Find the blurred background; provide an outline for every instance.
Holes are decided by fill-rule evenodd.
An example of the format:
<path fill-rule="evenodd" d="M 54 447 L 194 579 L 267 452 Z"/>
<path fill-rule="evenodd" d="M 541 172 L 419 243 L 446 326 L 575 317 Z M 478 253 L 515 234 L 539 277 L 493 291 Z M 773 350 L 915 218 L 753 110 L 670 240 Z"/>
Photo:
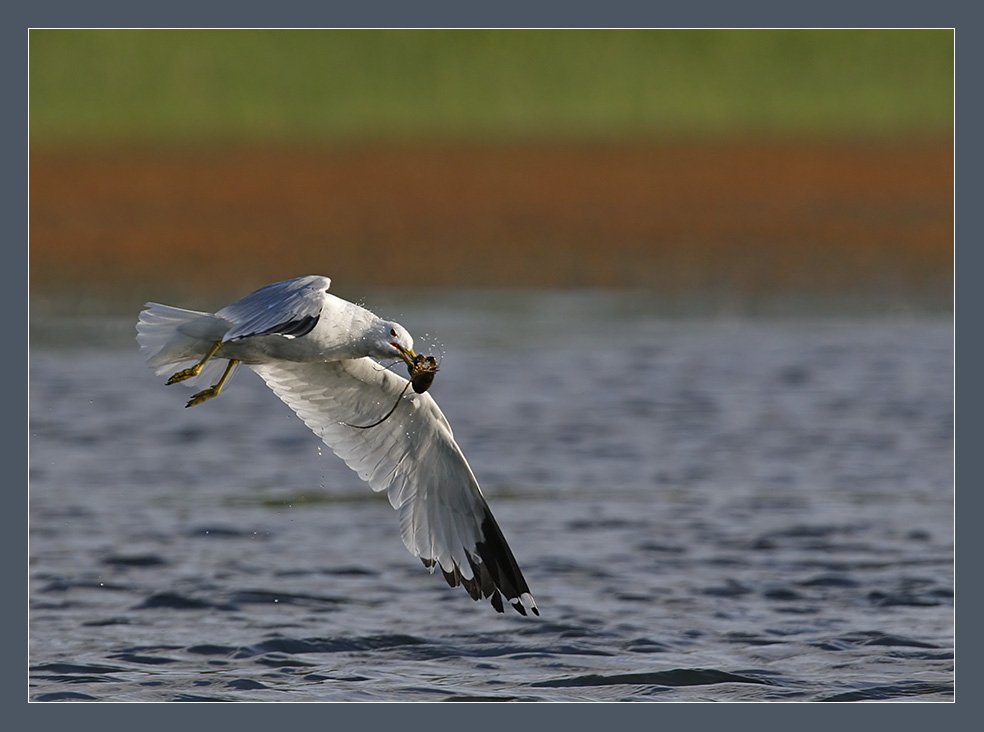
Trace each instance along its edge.
<path fill-rule="evenodd" d="M 30 34 L 30 457 L 32 698 L 37 700 L 378 699 L 953 700 L 953 32 L 945 30 L 774 31 L 32 30 Z M 501 616 L 427 574 L 399 542 L 397 515 L 249 373 L 203 407 L 182 408 L 191 393 L 146 369 L 133 338 L 137 314 L 146 300 L 214 310 L 269 282 L 306 274 L 329 275 L 333 292 L 401 322 L 415 337 L 416 351 L 443 359 L 433 389 L 537 598 L 541 619 Z"/>
<path fill-rule="evenodd" d="M 951 309 L 953 261 L 953 33 L 947 30 L 31 30 L 30 35 L 30 281 L 33 301 L 79 309 L 130 308 L 148 298 L 180 297 L 215 306 L 268 282 L 309 273 L 329 274 L 339 295 L 355 297 L 374 288 L 627 288 L 647 290 L 685 309 L 709 302 L 750 309 L 777 300 Z"/>

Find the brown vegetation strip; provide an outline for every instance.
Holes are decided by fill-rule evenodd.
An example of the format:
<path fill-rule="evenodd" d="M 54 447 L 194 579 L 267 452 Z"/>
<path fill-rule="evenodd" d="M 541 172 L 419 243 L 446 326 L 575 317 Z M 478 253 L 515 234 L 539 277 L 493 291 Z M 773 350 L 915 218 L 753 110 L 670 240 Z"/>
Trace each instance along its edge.
<path fill-rule="evenodd" d="M 160 287 L 190 291 L 220 284 L 230 292 L 301 274 L 321 273 L 352 286 L 648 287 L 674 292 L 700 287 L 755 292 L 803 289 L 833 291 L 888 287 L 900 291 L 950 288 L 953 264 L 953 161 L 951 140 L 893 142 L 747 142 L 592 145 L 420 145 L 309 149 L 33 150 L 30 159 L 30 279 L 36 295 L 59 291 L 118 294 Z"/>

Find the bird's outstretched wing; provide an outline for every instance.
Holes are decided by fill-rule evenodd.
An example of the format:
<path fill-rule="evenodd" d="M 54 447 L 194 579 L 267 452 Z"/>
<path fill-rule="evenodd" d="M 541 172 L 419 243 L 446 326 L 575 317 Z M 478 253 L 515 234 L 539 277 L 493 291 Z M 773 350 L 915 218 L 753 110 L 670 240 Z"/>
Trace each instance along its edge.
<path fill-rule="evenodd" d="M 222 340 L 229 342 L 260 335 L 279 335 L 291 338 L 302 336 L 310 332 L 318 322 L 330 284 L 330 279 L 322 276 L 306 276 L 265 286 L 217 312 L 217 316 L 233 324 Z"/>
<path fill-rule="evenodd" d="M 446 418 L 428 393 L 416 394 L 409 389 L 392 415 L 380 424 L 367 430 L 349 426 L 371 424 L 388 411 L 408 382 L 368 358 L 321 363 L 303 362 L 278 362 L 251 366 L 277 395 L 352 469 L 377 492 L 385 491 L 399 515 L 402 539 L 409 550 L 432 570 L 438 565 L 450 586 L 463 585 L 473 599 L 488 597 L 497 611 L 503 612 L 503 596 L 519 612 L 540 614 L 519 567 L 494 518 L 474 476 L 454 438 Z"/>

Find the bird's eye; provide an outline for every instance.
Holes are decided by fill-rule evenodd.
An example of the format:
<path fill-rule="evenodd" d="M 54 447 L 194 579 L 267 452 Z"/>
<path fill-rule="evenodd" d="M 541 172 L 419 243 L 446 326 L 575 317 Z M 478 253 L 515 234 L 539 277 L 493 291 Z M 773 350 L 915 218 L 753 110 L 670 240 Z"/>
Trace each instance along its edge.
<path fill-rule="evenodd" d="M 390 331 L 390 335 L 393 337 L 397 337 L 397 333 L 395 329 L 391 329 Z"/>

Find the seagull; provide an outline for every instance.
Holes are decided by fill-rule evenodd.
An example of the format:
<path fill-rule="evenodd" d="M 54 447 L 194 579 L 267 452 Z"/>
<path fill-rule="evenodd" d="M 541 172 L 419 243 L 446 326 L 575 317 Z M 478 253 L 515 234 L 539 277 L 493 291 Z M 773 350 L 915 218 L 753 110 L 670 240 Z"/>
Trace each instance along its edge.
<path fill-rule="evenodd" d="M 185 406 L 196 406 L 218 396 L 239 364 L 249 366 L 329 448 L 377 492 L 384 492 L 398 513 L 402 540 L 432 573 L 439 568 L 450 587 L 462 585 L 474 600 L 489 599 L 496 612 L 503 613 L 503 597 L 518 613 L 540 615 L 534 598 L 442 411 L 426 390 L 434 374 L 423 380 L 413 376 L 424 359 L 413 351 L 413 338 L 401 324 L 379 318 L 369 310 L 330 294 L 330 278 L 314 275 L 269 284 L 212 314 L 149 302 L 138 318 L 136 339 L 149 366 L 159 374 L 171 373 L 166 385 L 189 381 L 208 383 L 210 373 L 219 376 L 214 384 L 194 394 Z M 400 358 L 409 368 L 413 384 L 377 362 Z"/>

